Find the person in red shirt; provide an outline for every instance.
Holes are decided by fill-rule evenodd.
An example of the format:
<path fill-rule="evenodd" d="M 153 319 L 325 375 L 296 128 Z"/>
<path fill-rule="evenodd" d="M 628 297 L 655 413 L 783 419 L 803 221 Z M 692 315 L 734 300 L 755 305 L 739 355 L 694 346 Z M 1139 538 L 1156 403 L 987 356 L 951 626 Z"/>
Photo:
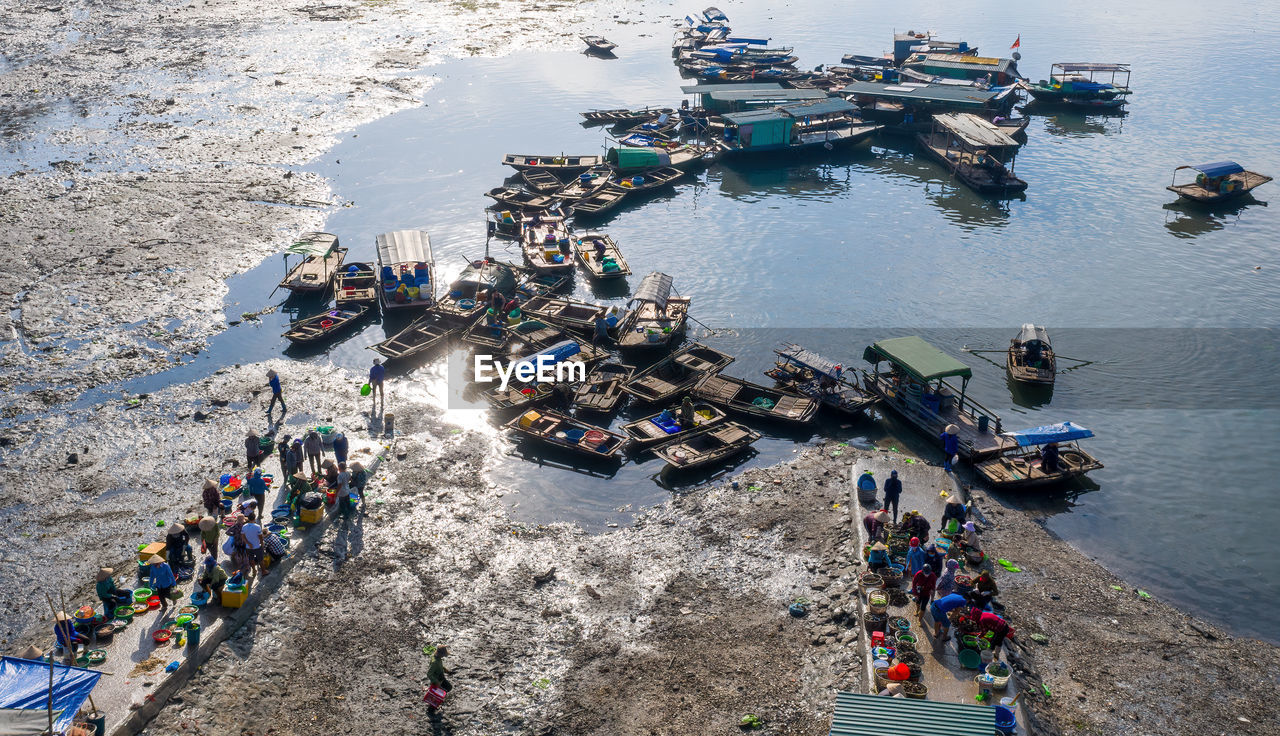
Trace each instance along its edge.
<path fill-rule="evenodd" d="M 992 652 L 998 654 L 1005 638 L 1014 636 L 1014 629 L 1002 617 L 990 612 L 984 612 L 978 619 L 979 631 L 991 634 L 990 639 Z"/>
<path fill-rule="evenodd" d="M 937 577 L 932 568 L 926 565 L 914 575 L 910 592 L 915 598 L 917 609 L 917 617 L 922 623 L 925 609 L 931 601 L 936 585 Z"/>

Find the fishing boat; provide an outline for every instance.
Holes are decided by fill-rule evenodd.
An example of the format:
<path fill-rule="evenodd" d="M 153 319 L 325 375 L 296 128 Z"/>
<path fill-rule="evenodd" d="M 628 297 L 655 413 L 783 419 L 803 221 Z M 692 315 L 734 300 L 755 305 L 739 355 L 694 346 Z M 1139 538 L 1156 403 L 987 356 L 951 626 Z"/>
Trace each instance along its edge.
<path fill-rule="evenodd" d="M 524 438 L 539 441 L 549 445 L 594 458 L 616 459 L 625 444 L 625 438 L 602 427 L 595 426 L 554 410 L 530 410 L 504 424 L 504 428 Z"/>
<path fill-rule="evenodd" d="M 653 449 L 656 455 L 666 461 L 665 471 L 685 470 L 714 463 L 742 452 L 759 439 L 761 435 L 755 431 L 735 422 L 728 421 L 711 427 L 704 431 L 695 431 L 676 441 Z"/>
<path fill-rule="evenodd" d="M 732 356 L 699 343 L 693 343 L 672 354 L 639 373 L 630 381 L 623 386 L 623 390 L 638 401 L 648 403 L 669 403 L 684 393 L 706 374 L 718 372 L 735 360 Z"/>
<path fill-rule="evenodd" d="M 618 206 L 626 196 L 627 190 L 621 187 L 607 182 L 605 185 L 590 195 L 575 202 L 573 206 L 573 213 L 575 217 L 593 217 L 602 215 Z"/>
<path fill-rule="evenodd" d="M 435 281 L 434 262 L 428 233 L 420 230 L 403 230 L 380 234 L 375 238 L 379 269 L 378 276 L 383 312 L 415 310 L 422 310 L 434 304 Z"/>
<path fill-rule="evenodd" d="M 1007 353 L 1007 370 L 1013 380 L 1026 383 L 1045 385 L 1054 385 L 1056 376 L 1056 357 L 1045 328 L 1029 323 L 1022 325 L 1018 335 L 1011 340 Z"/>
<path fill-rule="evenodd" d="M 500 204 L 486 209 L 488 224 L 488 235 L 517 240 L 521 239 L 523 234 L 523 223 L 526 218 L 525 214 L 518 208 L 506 209 Z"/>
<path fill-rule="evenodd" d="M 686 424 L 681 418 L 682 411 L 679 405 L 622 425 L 621 429 L 629 438 L 632 447 L 646 449 L 682 439 L 690 433 L 713 426 L 727 418 L 725 412 L 712 404 L 704 402 L 695 402 L 693 406 L 692 421 Z"/>
<path fill-rule="evenodd" d="M 522 239 L 522 249 L 526 267 L 536 273 L 553 273 L 571 271 L 573 267 L 570 232 L 563 216 L 544 216 L 525 221 Z"/>
<path fill-rule="evenodd" d="M 1048 80 L 1041 80 L 1037 83 L 1022 82 L 1022 85 L 1038 104 L 1060 105 L 1090 109 L 1114 109 L 1124 106 L 1131 91 L 1129 87 L 1130 65 L 1126 63 L 1056 63 L 1051 65 L 1051 73 Z M 1111 75 L 1106 81 L 1098 81 L 1098 74 Z"/>
<path fill-rule="evenodd" d="M 493 293 L 497 292 L 508 298 L 516 292 L 517 284 L 515 271 L 507 264 L 488 259 L 470 261 L 462 272 L 452 283 L 431 310 L 455 326 L 464 327 L 471 325 L 490 305 Z"/>
<path fill-rule="evenodd" d="M 780 357 L 774 368 L 764 372 L 788 390 L 816 400 L 823 406 L 848 414 L 859 414 L 872 406 L 880 400 L 874 395 L 858 386 L 855 371 L 845 369 L 843 365 L 796 344 L 786 343 L 773 351 Z"/>
<path fill-rule="evenodd" d="M 557 155 L 547 156 L 508 154 L 503 157 L 502 163 L 519 171 L 538 169 L 549 171 L 560 177 L 575 175 L 595 166 L 605 163 L 603 156 L 596 155 L 575 156 Z"/>
<path fill-rule="evenodd" d="M 342 307 L 363 304 L 372 304 L 377 301 L 377 282 L 375 270 L 372 264 L 362 262 L 346 263 L 339 269 L 335 279 L 335 298 L 337 306 Z"/>
<path fill-rule="evenodd" d="M 724 114 L 725 129 L 722 138 L 716 142 L 726 155 L 739 155 L 817 150 L 830 151 L 837 147 L 850 146 L 867 139 L 879 129 L 879 125 L 862 121 L 857 115 L 858 107 L 846 100 L 835 98 L 779 106 L 771 109 Z"/>
<path fill-rule="evenodd" d="M 631 273 L 628 265 L 620 250 L 611 237 L 605 234 L 588 234 L 573 239 L 573 250 L 577 259 L 593 278 L 605 280 L 623 278 Z"/>
<path fill-rule="evenodd" d="M 626 316 L 619 325 L 618 336 L 618 347 L 623 350 L 650 349 L 669 346 L 682 335 L 685 329 L 690 299 L 671 295 L 673 280 L 671 276 L 658 272 L 651 272 L 643 280 L 628 304 Z"/>
<path fill-rule="evenodd" d="M 636 109 L 625 109 L 595 110 L 580 113 L 588 123 L 605 124 L 617 126 L 630 126 L 642 121 L 656 119 L 664 115 L 670 115 L 676 111 L 672 108 L 645 108 Z"/>
<path fill-rule="evenodd" d="M 572 402 L 579 411 L 610 412 L 617 408 L 626 397 L 621 387 L 634 375 L 634 367 L 615 362 L 604 362 L 593 369 L 576 389 Z"/>
<path fill-rule="evenodd" d="M 1222 161 L 1214 163 L 1180 166 L 1175 168 L 1172 184 L 1166 188 L 1187 201 L 1199 204 L 1214 204 L 1239 197 L 1268 182 L 1272 181 L 1272 177 L 1245 170 L 1239 164 L 1232 161 Z M 1178 172 L 1183 170 L 1192 170 L 1197 172 L 1196 179 L 1192 182 L 1177 184 Z"/>
<path fill-rule="evenodd" d="M 874 365 L 874 372 L 864 376 L 863 388 L 880 398 L 881 405 L 892 410 L 935 442 L 940 442 L 941 433 L 950 425 L 954 425 L 959 439 L 959 456 L 974 463 L 1002 450 L 1000 417 L 965 394 L 972 375 L 970 368 L 917 336 L 884 339 L 865 348 L 862 359 Z M 958 378 L 962 381 L 958 390 L 946 378 Z M 881 372 L 881 364 L 887 364 L 887 371 Z"/>
<path fill-rule="evenodd" d="M 692 387 L 691 392 L 695 397 L 718 404 L 733 411 L 763 418 L 780 420 L 797 423 L 807 423 L 815 417 L 819 404 L 811 398 L 755 384 L 742 379 L 717 373 L 704 376 Z"/>
<path fill-rule="evenodd" d="M 540 355 L 549 356 L 543 362 L 550 366 L 571 360 L 588 368 L 609 358 L 608 352 L 566 332 L 562 327 L 546 323 L 540 320 L 528 320 L 508 328 L 508 340 L 505 349 L 510 361 L 530 363 L 536 368 Z"/>
<path fill-rule="evenodd" d="M 587 46 L 589 51 L 601 54 L 612 54 L 613 50 L 617 48 L 617 45 L 598 35 L 585 35 L 579 37 Z"/>
<path fill-rule="evenodd" d="M 678 134 L 680 124 L 679 117 L 664 113 L 655 120 L 642 122 L 625 130 L 624 133 L 650 136 L 665 139 L 671 139 Z"/>
<path fill-rule="evenodd" d="M 609 166 L 596 166 L 579 175 L 573 180 L 563 185 L 556 195 L 559 199 L 572 203 L 576 202 L 593 194 L 609 183 L 612 172 Z"/>
<path fill-rule="evenodd" d="M 563 272 L 537 273 L 521 267 L 520 270 L 526 273 L 517 286 L 515 294 L 525 301 L 535 296 L 559 292 L 572 281 L 571 275 Z"/>
<path fill-rule="evenodd" d="M 429 311 L 399 332 L 380 343 L 370 347 L 390 361 L 408 358 L 428 351 L 444 344 L 453 337 L 461 333 L 463 328 L 444 316 L 433 311 Z"/>
<path fill-rule="evenodd" d="M 489 315 L 486 308 L 486 317 L 475 322 L 462 333 L 462 341 L 470 345 L 487 348 L 494 351 L 498 351 L 504 349 L 512 337 L 518 333 L 516 328 L 523 328 L 527 333 L 548 326 L 537 320 L 527 320 L 520 316 L 501 320 L 496 319 L 496 315 Z"/>
<path fill-rule="evenodd" d="M 1015 59 L 1007 58 L 981 57 L 974 55 L 951 53 L 914 53 L 901 64 L 903 68 L 938 77 L 973 80 L 984 80 L 989 84 L 995 86 L 1005 86 L 1012 85 L 1020 79 Z"/>
<path fill-rule="evenodd" d="M 284 256 L 287 273 L 278 286 L 297 294 L 313 294 L 327 291 L 332 285 L 335 276 L 343 262 L 348 249 L 340 247 L 337 236 L 329 233 L 319 232 L 308 232 L 300 235 L 296 241 L 286 248 Z M 301 256 L 301 260 L 290 268 L 288 259 L 292 255 Z"/>
<path fill-rule="evenodd" d="M 959 180 L 979 193 L 1002 195 L 1017 194 L 1027 189 L 1027 183 L 1013 175 L 1012 163 L 1020 143 L 987 120 L 970 113 L 945 113 L 933 116 L 933 128 L 930 133 L 917 135 L 917 139 L 926 152 L 938 161 Z M 1007 157 L 1009 164 L 1003 162 Z"/>
<path fill-rule="evenodd" d="M 677 145 L 664 147 L 656 146 L 649 147 L 633 146 L 612 147 L 606 154 L 608 163 L 619 173 L 627 174 L 650 169 L 669 166 L 688 171 L 691 167 L 709 162 L 714 157 L 709 150 L 697 146 Z"/>
<path fill-rule="evenodd" d="M 548 210 L 560 206 L 560 199 L 556 196 L 532 193 L 517 187 L 498 187 L 486 192 L 486 196 L 508 207 L 525 210 Z"/>
<path fill-rule="evenodd" d="M 312 344 L 330 339 L 355 325 L 357 321 L 369 312 L 369 307 L 357 306 L 353 308 L 336 308 L 308 318 L 293 322 L 282 336 L 295 344 Z"/>
<path fill-rule="evenodd" d="M 536 193 L 543 194 L 551 194 L 560 190 L 565 185 L 557 176 L 550 172 L 542 169 L 527 169 L 520 172 L 520 178 L 529 189 Z"/>
<path fill-rule="evenodd" d="M 658 189 L 674 185 L 675 182 L 687 175 L 685 171 L 672 167 L 660 167 L 625 175 L 615 175 L 612 181 L 615 185 L 625 189 L 628 195 L 644 194 Z"/>
<path fill-rule="evenodd" d="M 605 319 L 614 311 L 608 307 L 563 297 L 548 295 L 539 295 L 525 301 L 521 308 L 523 313 L 589 336 L 594 333 L 596 320 Z"/>
<path fill-rule="evenodd" d="M 994 457 L 975 464 L 975 472 L 996 490 L 1014 490 L 1058 484 L 1081 476 L 1088 472 L 1103 468 L 1102 464 L 1079 446 L 1079 440 L 1094 437 L 1094 432 L 1069 422 L 1004 433 L 1002 437 L 1008 440 L 1009 446 Z M 1052 467 L 1046 468 L 1046 455 Z"/>

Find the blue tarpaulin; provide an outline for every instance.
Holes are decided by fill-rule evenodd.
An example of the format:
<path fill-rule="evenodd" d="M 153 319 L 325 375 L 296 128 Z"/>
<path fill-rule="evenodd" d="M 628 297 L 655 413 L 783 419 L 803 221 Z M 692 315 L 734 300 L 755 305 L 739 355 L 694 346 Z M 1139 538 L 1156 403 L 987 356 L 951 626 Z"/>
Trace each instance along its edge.
<path fill-rule="evenodd" d="M 1008 437 L 1014 439 L 1020 447 L 1041 445 L 1053 442 L 1065 442 L 1088 438 L 1095 436 L 1092 431 L 1069 422 L 1042 426 L 1034 428 L 1004 433 Z"/>
<path fill-rule="evenodd" d="M 1215 178 L 1243 172 L 1244 170 L 1239 164 L 1231 161 L 1222 161 L 1221 162 L 1209 163 L 1189 167 L 1202 173 L 1209 178 Z"/>
<path fill-rule="evenodd" d="M 49 673 L 50 665 L 43 662 L 3 656 L 0 660 L 0 709 L 46 710 L 49 703 L 50 678 Z M 70 726 L 74 717 L 100 678 L 101 672 L 55 664 L 53 668 L 53 709 L 62 712 L 55 719 L 55 730 L 63 730 Z"/>

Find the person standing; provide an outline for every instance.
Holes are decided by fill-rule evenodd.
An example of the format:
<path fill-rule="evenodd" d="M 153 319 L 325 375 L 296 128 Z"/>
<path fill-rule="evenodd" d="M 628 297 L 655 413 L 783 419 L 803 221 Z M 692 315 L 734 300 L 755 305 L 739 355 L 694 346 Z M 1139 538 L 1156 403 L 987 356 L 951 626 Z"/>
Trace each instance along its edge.
<path fill-rule="evenodd" d="M 87 637 L 75 631 L 69 617 L 65 611 L 59 611 L 55 616 L 55 624 L 54 631 L 57 643 L 65 652 L 67 665 L 74 664 L 76 656 L 76 648 L 81 645 L 87 646 L 89 641 Z"/>
<path fill-rule="evenodd" d="M 907 577 L 914 578 L 915 574 L 925 567 L 925 554 L 921 546 L 920 539 L 913 536 L 910 540 L 910 545 L 906 556 L 907 568 Z"/>
<path fill-rule="evenodd" d="M 943 571 L 945 558 L 943 554 L 938 549 L 936 544 L 929 544 L 925 549 L 925 566 L 931 569 L 935 575 L 941 575 Z"/>
<path fill-rule="evenodd" d="M 277 400 L 280 404 L 283 416 L 288 412 L 282 394 L 281 384 L 277 372 L 270 369 L 267 371 L 268 385 L 272 392 L 272 396 L 266 413 L 270 417 Z"/>
<path fill-rule="evenodd" d="M 889 478 L 884 485 L 884 497 L 883 508 L 888 511 L 892 506 L 892 521 L 896 524 L 898 520 L 899 510 L 899 502 L 902 491 L 902 483 L 898 476 L 898 470 L 893 470 Z"/>
<path fill-rule="evenodd" d="M 254 521 L 254 516 L 250 515 L 240 530 L 241 535 L 244 540 L 246 551 L 246 567 L 252 567 L 260 572 L 264 557 L 262 545 L 262 527 Z"/>
<path fill-rule="evenodd" d="M 943 468 L 946 473 L 953 473 L 952 459 L 958 455 L 959 447 L 958 427 L 953 424 L 949 424 L 939 436 L 943 446 L 944 456 Z"/>
<path fill-rule="evenodd" d="M 318 431 L 311 429 L 306 435 L 304 443 L 304 447 L 310 469 L 313 475 L 318 475 L 322 472 L 321 463 L 324 456 L 324 451 L 323 442 Z"/>
<path fill-rule="evenodd" d="M 934 622 L 934 637 L 940 641 L 946 641 L 950 639 L 950 628 L 951 624 L 948 613 L 967 604 L 965 596 L 956 593 L 952 593 L 934 601 L 929 607 L 930 613 Z"/>
<path fill-rule="evenodd" d="M 597 316 L 594 321 L 594 330 L 592 340 L 592 345 L 597 346 L 608 343 L 609 339 L 608 332 L 609 326 L 606 318 L 602 316 Z"/>
<path fill-rule="evenodd" d="M 251 470 L 259 464 L 262 459 L 261 442 L 257 432 L 251 429 L 247 432 L 244 444 L 246 452 L 247 464 L 247 470 Z"/>
<path fill-rule="evenodd" d="M 245 484 L 246 494 L 252 498 L 256 503 L 258 509 L 265 509 L 265 499 L 267 491 L 267 485 L 260 468 L 255 468 L 249 479 Z"/>
<path fill-rule="evenodd" d="M 149 586 L 160 598 L 162 607 L 167 607 L 170 602 L 170 595 L 177 582 L 175 575 L 170 565 L 158 555 L 153 555 L 148 567 L 149 573 L 148 580 Z"/>
<path fill-rule="evenodd" d="M 385 393 L 384 384 L 386 373 L 386 368 L 382 364 L 381 359 L 374 359 L 373 364 L 369 372 L 369 384 L 371 388 L 371 394 L 373 401 L 373 411 L 376 412 L 379 396 L 382 398 L 382 405 L 385 411 Z"/>
<path fill-rule="evenodd" d="M 927 565 L 913 576 L 910 593 L 915 597 L 917 618 L 922 624 L 925 610 L 931 600 L 936 587 L 937 577 L 932 569 Z"/>
<path fill-rule="evenodd" d="M 202 545 L 202 553 L 213 559 L 216 562 L 218 554 L 220 539 L 220 529 L 215 519 L 211 516 L 206 516 L 199 521 L 198 526 L 200 530 Z"/>
<path fill-rule="evenodd" d="M 202 489 L 202 504 L 210 516 L 220 516 L 221 506 L 221 496 L 217 484 L 212 480 L 205 480 Z"/>
<path fill-rule="evenodd" d="M 956 591 L 956 583 L 955 578 L 960 565 L 956 559 L 947 559 L 945 562 L 945 568 L 943 573 L 938 578 L 935 588 L 936 594 L 940 597 L 952 594 Z"/>
<path fill-rule="evenodd" d="M 289 476 L 292 472 L 289 465 L 288 457 L 288 453 L 292 439 L 291 436 L 286 434 L 277 442 L 276 447 L 279 459 L 281 471 L 280 477 L 284 478 Z"/>
<path fill-rule="evenodd" d="M 1041 471 L 1047 474 L 1053 474 L 1058 472 L 1059 468 L 1060 453 L 1058 444 L 1054 441 L 1044 446 L 1041 451 L 1040 466 Z"/>
<path fill-rule="evenodd" d="M 361 463 L 357 461 L 351 464 L 351 486 L 357 491 L 362 507 L 365 502 L 365 488 L 367 484 L 369 475 L 368 472 Z"/>
<path fill-rule="evenodd" d="M 682 401 L 680 409 L 680 425 L 685 428 L 693 428 L 695 420 L 695 408 L 692 399 L 686 395 Z"/>
<path fill-rule="evenodd" d="M 305 454 L 302 441 L 301 439 L 294 439 L 289 448 L 287 457 L 289 466 L 287 471 L 290 476 L 303 472 Z"/>
<path fill-rule="evenodd" d="M 335 457 L 335 461 L 340 465 L 347 462 L 349 449 L 349 442 L 343 433 L 339 432 L 335 437 L 333 443 L 333 452 Z"/>
<path fill-rule="evenodd" d="M 1014 630 L 1005 619 L 992 612 L 983 612 L 978 619 L 978 630 L 990 641 L 992 653 L 998 656 L 1005 639 L 1014 636 Z"/>
<path fill-rule="evenodd" d="M 449 654 L 446 645 L 441 645 L 436 648 L 428 669 L 428 676 L 429 684 L 440 687 L 447 693 L 452 690 L 452 684 L 446 676 L 451 671 L 445 667 L 443 659 Z M 428 708 L 433 712 L 438 709 L 434 706 Z"/>

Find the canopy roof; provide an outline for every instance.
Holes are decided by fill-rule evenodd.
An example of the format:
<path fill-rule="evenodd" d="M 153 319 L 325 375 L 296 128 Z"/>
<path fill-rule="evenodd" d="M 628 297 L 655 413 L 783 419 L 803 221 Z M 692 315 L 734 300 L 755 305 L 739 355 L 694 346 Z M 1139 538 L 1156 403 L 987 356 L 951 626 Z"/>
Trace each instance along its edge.
<path fill-rule="evenodd" d="M 793 343 L 785 343 L 780 347 L 775 349 L 775 353 L 786 360 L 810 369 L 816 373 L 835 378 L 837 367 L 842 365 L 814 352 Z"/>
<path fill-rule="evenodd" d="M 308 232 L 300 235 L 296 241 L 285 249 L 287 254 L 310 256 L 324 256 L 339 245 L 337 236 L 330 233 L 320 232 Z"/>
<path fill-rule="evenodd" d="M 1237 163 L 1232 161 L 1222 161 L 1220 162 L 1182 166 L 1178 167 L 1177 170 L 1186 169 L 1191 169 L 1199 172 L 1210 178 L 1215 178 L 1229 175 L 1244 172 L 1244 168 Z"/>
<path fill-rule="evenodd" d="M 609 149 L 606 160 L 620 169 L 646 168 L 670 165 L 671 161 L 669 152 L 660 149 L 649 147 L 632 147 L 625 146 Z"/>
<path fill-rule="evenodd" d="M 908 60 L 907 65 L 917 65 L 935 68 L 941 68 L 994 71 L 1002 73 L 1009 73 L 1014 64 L 1013 60 L 1005 58 L 984 57 L 947 53 L 928 53 L 921 59 Z"/>
<path fill-rule="evenodd" d="M 381 234 L 376 237 L 376 246 L 379 263 L 383 265 L 411 262 L 421 262 L 434 263 L 428 232 L 419 230 L 401 230 Z"/>
<path fill-rule="evenodd" d="M 647 275 L 642 282 L 630 301 L 651 302 L 664 310 L 672 290 L 673 277 L 664 273 L 654 271 Z"/>
<path fill-rule="evenodd" d="M 991 122 L 971 113 L 946 113 L 934 116 L 935 123 L 946 130 L 966 144 L 974 148 L 1017 147 L 1018 142 Z"/>
<path fill-rule="evenodd" d="M 780 106 L 778 109 L 795 118 L 830 115 L 837 114 L 855 112 L 858 108 L 850 102 L 842 98 L 826 98 L 804 103 L 797 103 Z"/>
<path fill-rule="evenodd" d="M 728 85 L 712 83 L 704 83 L 682 86 L 681 89 L 683 94 L 697 94 L 717 92 L 776 91 L 783 89 L 779 82 L 754 82 Z"/>
<path fill-rule="evenodd" d="M 722 116 L 725 121 L 737 126 L 775 120 L 790 119 L 776 109 L 766 109 L 764 110 L 756 110 L 726 114 Z"/>
<path fill-rule="evenodd" d="M 1019 447 L 1042 445 L 1054 442 L 1066 442 L 1093 437 L 1095 433 L 1085 428 L 1067 421 L 1058 424 L 1046 425 L 1034 428 L 1003 433 L 1007 437 L 1014 439 Z"/>
<path fill-rule="evenodd" d="M 995 732 L 995 708 L 988 706 L 889 697 L 838 691 L 829 736 L 988 736 Z"/>
<path fill-rule="evenodd" d="M 878 341 L 865 349 L 863 359 L 874 364 L 886 359 L 923 382 L 957 375 L 966 380 L 973 376 L 970 368 L 917 336 L 909 336 Z"/>
<path fill-rule="evenodd" d="M 47 711 L 50 695 L 50 666 L 53 670 L 52 696 L 55 715 L 54 728 L 60 732 L 69 727 L 81 706 L 97 683 L 102 673 L 92 670 L 61 665 L 52 665 L 39 661 L 7 657 L 0 658 L 0 709 L 34 710 L 44 718 L 43 725 L 32 733 L 38 734 L 47 730 Z"/>
<path fill-rule="evenodd" d="M 820 100 L 829 97 L 824 91 L 815 89 L 783 89 L 776 83 L 772 83 L 774 87 L 763 89 L 742 89 L 735 85 L 712 85 L 719 89 L 703 91 L 712 100 L 723 102 L 751 101 L 758 102 L 766 102 L 775 101 L 782 103 L 797 100 Z"/>
<path fill-rule="evenodd" d="M 1130 72 L 1130 65 L 1127 63 L 1056 63 L 1051 66 L 1061 69 L 1066 72 L 1085 71 L 1126 72 Z"/>
<path fill-rule="evenodd" d="M 1046 330 L 1043 326 L 1037 326 L 1030 323 L 1026 323 L 1021 326 L 1017 339 L 1023 343 L 1038 341 L 1047 347 L 1052 346 Z"/>
<path fill-rule="evenodd" d="M 485 288 L 496 290 L 504 294 L 510 294 L 515 290 L 516 280 L 513 270 L 508 266 L 502 263 L 492 261 L 476 266 L 477 261 L 469 264 L 451 285 L 451 289 L 456 289 L 464 285 L 474 285 L 476 289 Z"/>
<path fill-rule="evenodd" d="M 749 44 L 750 45 L 765 45 L 769 42 L 770 38 L 757 38 L 735 37 L 730 37 L 725 40 L 732 42 Z"/>
<path fill-rule="evenodd" d="M 998 95 L 1000 91 L 984 90 L 965 84 L 961 85 L 908 83 L 896 84 L 887 84 L 859 81 L 854 81 L 840 91 L 844 95 L 859 95 L 881 99 L 932 102 L 979 108 L 984 106 Z"/>
<path fill-rule="evenodd" d="M 727 21 L 728 19 L 726 15 L 719 9 L 711 5 L 702 11 L 704 17 L 709 21 Z"/>

